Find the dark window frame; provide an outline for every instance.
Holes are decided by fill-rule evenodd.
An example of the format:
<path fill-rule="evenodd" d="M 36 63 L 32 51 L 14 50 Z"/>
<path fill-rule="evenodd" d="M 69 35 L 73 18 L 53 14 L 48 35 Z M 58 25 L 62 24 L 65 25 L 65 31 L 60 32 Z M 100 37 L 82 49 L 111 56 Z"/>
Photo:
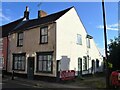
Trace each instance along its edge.
<path fill-rule="evenodd" d="M 83 71 L 87 71 L 88 69 L 88 63 L 87 56 L 83 56 Z"/>
<path fill-rule="evenodd" d="M 23 32 L 19 32 L 18 34 L 17 32 L 17 47 L 22 47 L 23 46 L 23 42 L 24 34 Z M 20 39 L 20 35 L 21 33 L 23 37 L 21 38 Z M 22 41 L 22 46 L 20 42 L 20 41 Z"/>
<path fill-rule="evenodd" d="M 20 53 L 20 54 L 17 54 L 15 53 L 13 54 L 13 65 L 12 65 L 12 70 L 17 70 L 17 71 L 25 71 L 25 66 L 26 66 L 26 53 Z M 20 64 L 22 65 L 21 63 L 22 63 L 22 59 L 17 61 L 17 69 L 15 68 L 15 57 L 19 58 L 24 56 L 24 69 L 19 69 L 19 66 L 18 65 L 21 60 L 21 63 Z M 22 67 L 22 66 L 21 67 Z"/>
<path fill-rule="evenodd" d="M 36 52 L 37 54 L 37 62 L 36 66 L 37 64 L 36 68 L 36 72 L 48 73 L 52 73 L 53 69 L 53 52 Z M 43 59 L 44 56 L 48 56 L 46 55 L 51 55 L 52 56 L 51 63 L 51 71 L 48 71 L 48 66 L 47 68 L 48 60 L 44 60 L 39 60 L 39 56 L 42 56 L 42 59 Z M 39 62 L 41 61 L 42 63 L 42 69 L 40 72 L 39 67 Z M 46 65 L 46 71 L 43 70 L 44 69 L 43 64 L 43 62 L 47 62 Z"/>
<path fill-rule="evenodd" d="M 40 30 L 40 44 L 47 44 L 48 42 L 48 26 L 43 26 L 45 27 L 41 27 Z M 42 35 L 42 30 L 45 28 L 47 28 L 47 33 L 46 34 Z M 45 37 L 47 37 L 47 41 L 45 41 Z M 42 41 L 42 39 L 44 36 L 44 41 Z M 45 33 L 45 31 L 43 32 Z"/>

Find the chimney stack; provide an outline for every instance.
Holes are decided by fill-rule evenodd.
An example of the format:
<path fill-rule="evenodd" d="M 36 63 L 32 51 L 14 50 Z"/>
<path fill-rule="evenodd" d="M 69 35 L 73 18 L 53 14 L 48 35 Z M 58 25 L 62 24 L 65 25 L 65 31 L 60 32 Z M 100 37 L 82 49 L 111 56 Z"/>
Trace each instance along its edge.
<path fill-rule="evenodd" d="M 39 10 L 38 13 L 38 18 L 44 17 L 48 15 L 47 14 L 45 11 L 41 10 Z"/>
<path fill-rule="evenodd" d="M 24 19 L 25 17 L 27 21 L 29 18 L 29 8 L 30 7 L 26 6 L 26 10 L 24 12 Z"/>

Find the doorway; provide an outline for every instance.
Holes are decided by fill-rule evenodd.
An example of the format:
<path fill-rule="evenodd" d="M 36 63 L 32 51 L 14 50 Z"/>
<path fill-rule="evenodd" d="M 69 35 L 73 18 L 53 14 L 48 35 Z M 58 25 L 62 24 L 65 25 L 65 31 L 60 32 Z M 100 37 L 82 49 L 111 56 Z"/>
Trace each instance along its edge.
<path fill-rule="evenodd" d="M 28 57 L 28 62 L 27 75 L 28 79 L 33 80 L 34 78 L 34 57 Z"/>
<path fill-rule="evenodd" d="M 95 72 L 95 60 L 92 60 L 92 70 L 91 71 L 93 75 Z"/>
<path fill-rule="evenodd" d="M 78 58 L 78 77 L 81 76 L 82 76 L 82 58 Z"/>

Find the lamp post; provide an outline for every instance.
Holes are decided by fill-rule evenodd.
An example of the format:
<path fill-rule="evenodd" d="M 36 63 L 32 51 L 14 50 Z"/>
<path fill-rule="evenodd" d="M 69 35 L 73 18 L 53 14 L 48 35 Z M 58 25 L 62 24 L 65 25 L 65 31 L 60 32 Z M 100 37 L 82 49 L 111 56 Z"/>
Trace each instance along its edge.
<path fill-rule="evenodd" d="M 106 88 L 109 88 L 109 71 L 108 64 L 108 60 L 107 47 L 107 38 L 106 25 L 105 14 L 104 1 L 105 0 L 102 0 L 102 4 L 103 16 L 104 29 L 104 33 L 105 47 L 105 53 L 106 67 Z"/>

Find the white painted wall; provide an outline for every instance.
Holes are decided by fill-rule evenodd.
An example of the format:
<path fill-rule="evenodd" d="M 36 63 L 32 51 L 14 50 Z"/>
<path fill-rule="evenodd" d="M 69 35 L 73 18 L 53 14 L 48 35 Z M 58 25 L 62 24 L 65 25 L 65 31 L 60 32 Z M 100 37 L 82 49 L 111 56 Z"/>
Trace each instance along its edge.
<path fill-rule="evenodd" d="M 76 70 L 77 72 L 78 68 L 78 59 L 80 56 L 83 60 L 83 56 L 87 56 L 87 51 L 89 50 L 89 54 L 91 58 L 91 59 L 102 58 L 98 55 L 100 55 L 95 45 L 93 40 L 91 40 L 91 45 L 92 47 L 90 49 L 87 49 L 86 41 L 86 37 L 87 33 L 83 25 L 80 20 L 78 15 L 75 9 L 73 8 L 71 9 L 65 14 L 57 20 L 55 21 L 57 22 L 56 29 L 56 60 L 61 60 L 62 56 L 65 56 L 70 59 L 69 71 L 70 70 Z M 77 42 L 77 34 L 80 34 L 82 37 L 82 45 L 79 45 L 75 42 Z M 91 64 L 91 60 L 90 63 L 88 64 Z M 92 65 L 88 66 L 91 67 L 91 66 Z"/>

